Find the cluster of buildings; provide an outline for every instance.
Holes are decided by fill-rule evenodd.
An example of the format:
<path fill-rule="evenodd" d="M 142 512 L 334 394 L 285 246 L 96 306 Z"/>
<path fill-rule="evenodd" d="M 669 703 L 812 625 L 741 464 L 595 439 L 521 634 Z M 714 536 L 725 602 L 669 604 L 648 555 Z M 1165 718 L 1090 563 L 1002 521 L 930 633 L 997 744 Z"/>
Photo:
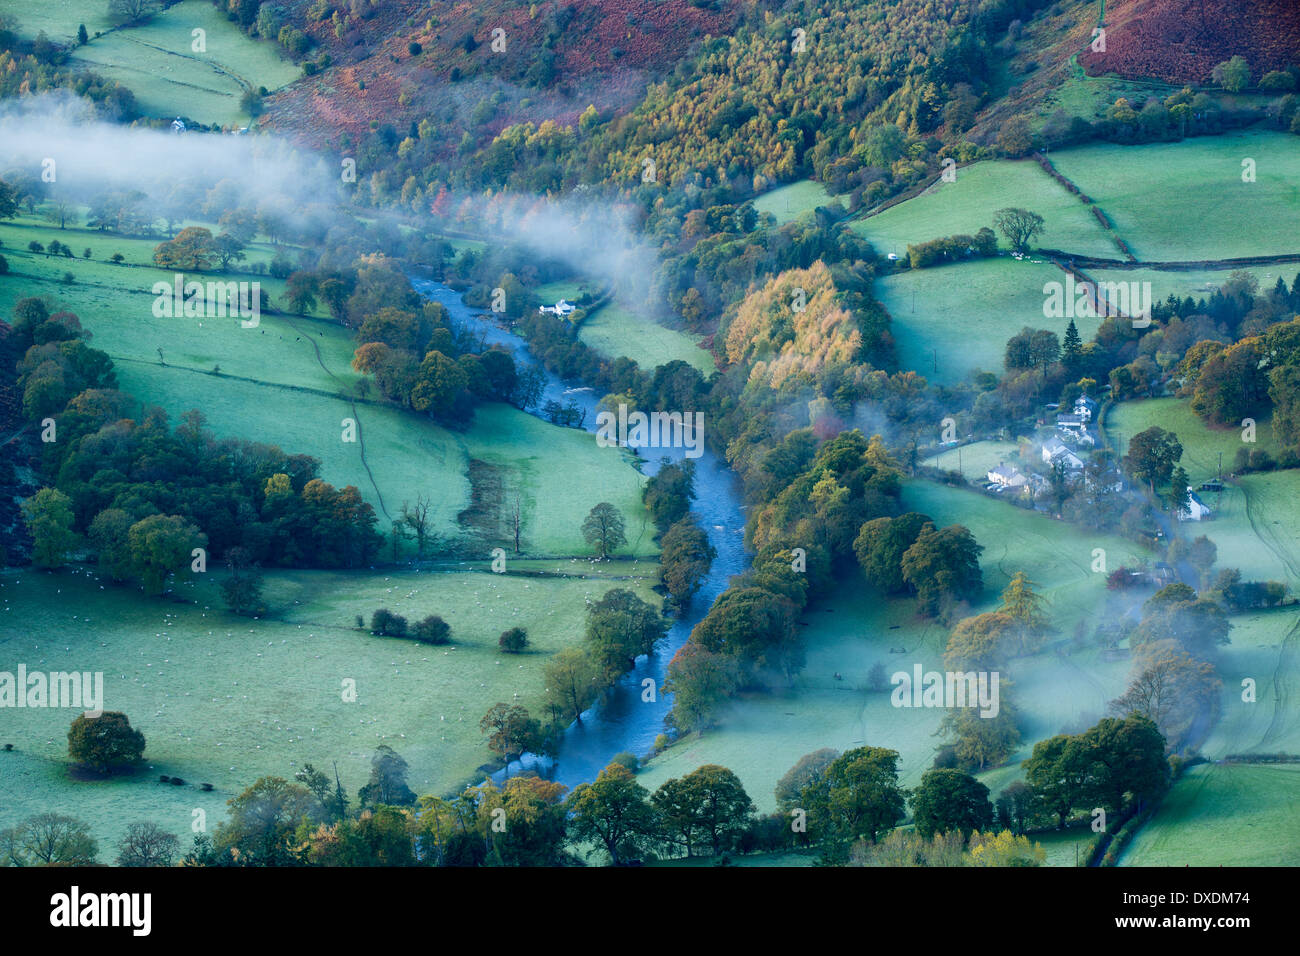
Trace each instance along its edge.
<path fill-rule="evenodd" d="M 1058 468 L 1063 470 L 1066 476 L 1081 476 L 1088 456 L 1097 444 L 1096 436 L 1091 431 L 1098 409 L 1097 401 L 1085 396 L 1077 399 L 1070 411 L 1062 411 L 1057 407 L 1048 406 L 1049 410 L 1057 412 L 1054 423 L 1040 420 L 1043 437 L 1037 447 L 1044 468 L 1038 470 L 1030 470 L 1005 461 L 986 473 L 988 490 L 998 494 L 1019 495 L 1035 498 L 1049 489 L 1051 482 L 1048 476 Z M 1212 511 L 1195 492 L 1189 492 L 1187 504 L 1176 516 L 1181 520 L 1201 521 L 1212 517 Z M 1122 490 L 1122 483 L 1116 474 L 1112 490 Z"/>

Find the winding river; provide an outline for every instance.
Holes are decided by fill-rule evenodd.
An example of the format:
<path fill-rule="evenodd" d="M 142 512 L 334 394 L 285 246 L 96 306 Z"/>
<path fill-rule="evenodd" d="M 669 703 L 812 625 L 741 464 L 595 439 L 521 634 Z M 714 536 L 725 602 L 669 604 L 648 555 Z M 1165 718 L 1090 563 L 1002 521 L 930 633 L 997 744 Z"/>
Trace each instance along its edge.
<path fill-rule="evenodd" d="M 664 731 L 664 720 L 671 707 L 671 695 L 657 693 L 655 702 L 643 702 L 643 681 L 649 677 L 659 689 L 665 678 L 668 663 L 734 575 L 742 573 L 750 563 L 743 546 L 744 510 L 738 480 L 723 461 L 706 448 L 696 462 L 696 499 L 691 510 L 718 553 L 706 578 L 685 614 L 676 620 L 652 656 L 637 658 L 637 666 L 565 733 L 558 758 L 552 762 L 529 754 L 511 768 L 512 772 L 520 766 L 531 768 L 571 788 L 594 779 L 616 754 L 626 751 L 641 757 L 652 751 L 655 738 Z M 425 298 L 443 304 L 455 325 L 483 336 L 485 342 L 511 348 L 518 364 L 537 365 L 523 338 L 496 325 L 490 316 L 469 307 L 455 290 L 436 281 L 412 278 L 413 287 Z M 563 404 L 571 400 L 587 411 L 584 429 L 595 432 L 596 408 L 600 395 L 579 383 L 566 383 L 543 368 L 546 380 L 539 407 L 551 398 Z M 684 449 L 651 449 L 647 451 L 643 469 L 652 475 L 661 459 L 682 460 Z"/>

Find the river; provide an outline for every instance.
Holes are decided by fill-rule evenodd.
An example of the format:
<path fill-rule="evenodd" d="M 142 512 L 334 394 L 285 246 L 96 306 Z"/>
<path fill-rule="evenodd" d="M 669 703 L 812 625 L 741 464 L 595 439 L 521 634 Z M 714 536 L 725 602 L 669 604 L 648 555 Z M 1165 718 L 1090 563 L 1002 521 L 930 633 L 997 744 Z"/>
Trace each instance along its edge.
<path fill-rule="evenodd" d="M 570 787 L 593 780 L 616 754 L 627 751 L 639 757 L 651 752 L 655 738 L 664 731 L 666 716 L 671 707 L 671 696 L 657 692 L 664 682 L 669 661 L 730 580 L 750 565 L 743 544 L 745 517 L 739 483 L 733 472 L 707 447 L 696 460 L 694 515 L 718 553 L 696 597 L 681 617 L 677 618 L 653 655 L 637 658 L 637 666 L 565 732 L 558 757 L 552 762 L 529 754 L 510 767 L 511 772 L 525 766 Z M 489 315 L 466 305 L 458 292 L 437 281 L 412 278 L 414 289 L 425 298 L 443 304 L 456 327 L 471 329 L 488 343 L 510 347 L 519 365 L 538 365 L 523 338 L 497 325 Z M 537 409 L 551 398 L 563 404 L 571 400 L 587 411 L 584 429 L 595 432 L 596 406 L 601 396 L 579 383 L 566 383 L 545 369 L 545 385 Z M 643 470 L 652 475 L 661 459 L 683 460 L 683 448 L 648 449 Z M 656 692 L 654 702 L 643 702 L 643 681 L 652 678 Z"/>

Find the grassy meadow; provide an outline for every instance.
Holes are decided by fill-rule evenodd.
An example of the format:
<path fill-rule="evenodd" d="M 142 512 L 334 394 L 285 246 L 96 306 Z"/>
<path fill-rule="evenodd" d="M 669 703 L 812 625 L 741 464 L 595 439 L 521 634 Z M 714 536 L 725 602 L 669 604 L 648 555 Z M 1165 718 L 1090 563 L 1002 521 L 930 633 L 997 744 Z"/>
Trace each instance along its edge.
<path fill-rule="evenodd" d="M 834 200 L 823 184 L 810 180 L 802 180 L 775 188 L 754 199 L 753 204 L 758 214 L 771 214 L 779 225 L 783 225 L 813 211 L 818 207 L 828 205 Z"/>
<path fill-rule="evenodd" d="M 698 345 L 699 337 L 682 331 L 667 328 L 620 305 L 612 303 L 604 306 L 589 315 L 579 329 L 579 339 L 608 359 L 623 356 L 633 359 L 642 368 L 648 371 L 675 360 L 681 360 L 696 368 L 706 377 L 715 370 L 715 364 L 709 353 Z"/>
<path fill-rule="evenodd" d="M 1020 446 L 1017 442 L 985 440 L 964 445 L 959 448 L 951 448 L 923 460 L 924 465 L 949 471 L 959 471 L 968 481 L 985 481 L 988 472 L 1004 462 L 1018 462 L 1020 458 Z"/>
<path fill-rule="evenodd" d="M 246 125 L 251 118 L 239 103 L 244 91 L 263 87 L 272 92 L 295 80 L 301 72 L 274 41 L 251 38 L 209 4 L 196 0 L 182 0 L 138 25 L 119 28 L 107 18 L 107 3 L 76 0 L 54 4 L 34 4 L 17 0 L 0 0 L 0 15 L 13 16 L 23 34 L 32 36 L 43 30 L 56 41 L 75 41 L 78 25 L 84 23 L 92 39 L 74 51 L 74 62 L 132 89 L 141 112 L 150 117 L 184 116 L 207 124 Z M 196 30 L 201 30 L 202 48 L 196 50 Z"/>
<path fill-rule="evenodd" d="M 507 574 L 493 574 L 480 563 L 425 572 L 273 572 L 267 576 L 268 614 L 259 620 L 227 614 L 217 595 L 218 573 L 179 588 L 183 601 L 144 598 L 134 590 L 108 584 L 90 570 L 41 573 L 26 569 L 0 573 L 0 651 L 8 661 L 24 661 L 31 668 L 104 672 L 105 709 L 124 711 L 147 738 L 146 768 L 131 777 L 81 781 L 68 777 L 66 732 L 75 712 L 50 708 L 11 712 L 0 732 L 0 743 L 14 743 L 14 752 L 0 754 L 0 830 L 48 808 L 84 819 L 105 848 L 135 819 L 154 820 L 189 843 L 191 810 L 205 809 L 210 830 L 223 815 L 225 802 L 264 774 L 290 777 L 307 761 L 331 773 L 334 761 L 350 795 L 366 781 L 373 748 L 386 742 L 410 763 L 410 786 L 418 793 L 451 791 L 471 780 L 490 757 L 477 721 L 496 701 L 519 702 L 537 714 L 543 698 L 542 666 L 553 653 L 582 640 L 586 605 L 613 587 L 627 587 L 656 604 L 654 563 L 565 561 L 512 562 Z M 453 644 L 441 648 L 356 630 L 353 619 L 381 606 L 414 620 L 435 612 L 451 624 Z M 515 625 L 527 629 L 531 646 L 523 655 L 504 655 L 497 648 L 499 633 Z M 343 702 L 342 680 L 356 681 L 357 701 Z M 182 776 L 186 786 L 162 785 L 158 775 Z"/>
<path fill-rule="evenodd" d="M 425 417 L 383 403 L 350 401 L 360 377 L 349 367 L 354 347 L 349 331 L 331 321 L 301 316 L 262 315 L 257 329 L 244 329 L 237 318 L 184 319 L 153 316 L 151 286 L 174 275 L 151 265 L 154 240 L 118 240 L 88 229 L 60 229 L 30 218 L 0 227 L 11 274 L 0 278 L 0 311 L 7 315 L 17 300 L 27 295 L 49 295 L 55 306 L 75 312 L 93 336 L 92 344 L 113 357 L 120 386 L 143 401 L 163 407 L 174 422 L 187 410 L 198 408 L 218 436 L 241 437 L 311 454 L 322 460 L 322 477 L 336 486 L 354 484 L 377 510 L 384 531 L 403 503 L 422 494 L 434 498 L 439 535 L 465 546 L 493 547 L 510 539 L 502 524 L 500 492 L 520 489 L 524 507 L 523 549 L 532 554 L 585 554 L 590 550 L 578 531 L 583 517 L 597 501 L 608 500 L 623 511 L 630 545 L 623 553 L 648 556 L 657 552 L 639 499 L 644 478 L 623 450 L 598 448 L 593 435 L 574 429 L 559 429 L 507 405 L 479 407 L 473 424 L 463 432 L 442 428 Z M 93 241 L 101 244 L 91 260 L 33 255 L 25 247 L 33 239 L 46 245 L 54 238 L 79 250 Z M 235 279 L 260 282 L 275 304 L 284 287 L 281 279 L 241 274 L 203 274 L 202 281 Z M 458 516 L 473 506 L 490 513 L 471 535 Z M 360 434 L 357 442 L 343 442 L 343 420 L 356 418 Z M 114 265 L 99 258 L 121 250 L 131 265 Z M 474 473 L 487 479 L 478 487 L 471 479 L 471 460 L 490 466 Z M 65 271 L 74 274 L 72 285 L 61 280 Z"/>
<path fill-rule="evenodd" d="M 1007 341 L 1025 326 L 1050 329 L 1063 336 L 1069 319 L 1044 318 L 1045 283 L 1064 281 L 1065 273 L 1049 263 L 996 258 L 891 274 L 875 282 L 874 293 L 892 315 L 891 332 L 896 341 L 900 367 L 914 370 L 931 382 L 951 386 L 966 380 L 976 370 L 1001 372 Z M 1076 325 L 1085 342 L 1091 338 L 1101 322 L 1096 318 L 1076 318 Z"/>
<path fill-rule="evenodd" d="M 1102 144 L 1052 153 L 1056 168 L 1100 204 L 1140 261 L 1197 261 L 1300 252 L 1294 225 L 1300 210 L 1300 154 L 1292 137 L 1279 132 L 1247 131 L 1168 144 L 1126 145 Z M 1255 161 L 1255 182 L 1243 182 L 1243 159 Z"/>
<path fill-rule="evenodd" d="M 994 214 L 1003 207 L 1027 207 L 1045 219 L 1045 232 L 1034 240 L 1034 245 L 1087 255 L 1117 258 L 1119 250 L 1086 206 L 1032 161 L 981 161 L 957 170 L 955 183 L 937 182 L 923 193 L 872 216 L 855 220 L 851 227 L 871 242 L 879 254 L 895 253 L 904 258 L 907 245 L 956 234 L 974 235 L 982 227 L 994 228 Z M 1005 238 L 999 235 L 999 242 L 1006 248 Z"/>
<path fill-rule="evenodd" d="M 1293 866 L 1296 862 L 1295 845 L 1288 835 L 1295 832 L 1294 794 L 1300 783 L 1300 765 L 1207 764 L 1190 768 L 1167 795 L 1156 816 L 1139 831 L 1121 858 L 1122 866 Z"/>

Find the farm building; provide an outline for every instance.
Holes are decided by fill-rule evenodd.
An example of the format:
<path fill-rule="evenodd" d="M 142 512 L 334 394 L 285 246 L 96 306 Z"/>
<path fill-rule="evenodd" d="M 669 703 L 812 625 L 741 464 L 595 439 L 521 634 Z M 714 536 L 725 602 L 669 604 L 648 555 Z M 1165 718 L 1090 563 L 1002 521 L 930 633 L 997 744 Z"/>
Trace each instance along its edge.
<path fill-rule="evenodd" d="M 553 314 L 562 318 L 566 317 L 576 310 L 576 306 L 561 298 L 554 306 L 539 306 L 539 313 L 546 314 Z"/>
<path fill-rule="evenodd" d="M 987 478 L 989 482 L 1003 488 L 1007 488 L 1019 490 L 1025 487 L 1029 479 L 1013 465 L 1003 464 L 987 472 Z"/>

